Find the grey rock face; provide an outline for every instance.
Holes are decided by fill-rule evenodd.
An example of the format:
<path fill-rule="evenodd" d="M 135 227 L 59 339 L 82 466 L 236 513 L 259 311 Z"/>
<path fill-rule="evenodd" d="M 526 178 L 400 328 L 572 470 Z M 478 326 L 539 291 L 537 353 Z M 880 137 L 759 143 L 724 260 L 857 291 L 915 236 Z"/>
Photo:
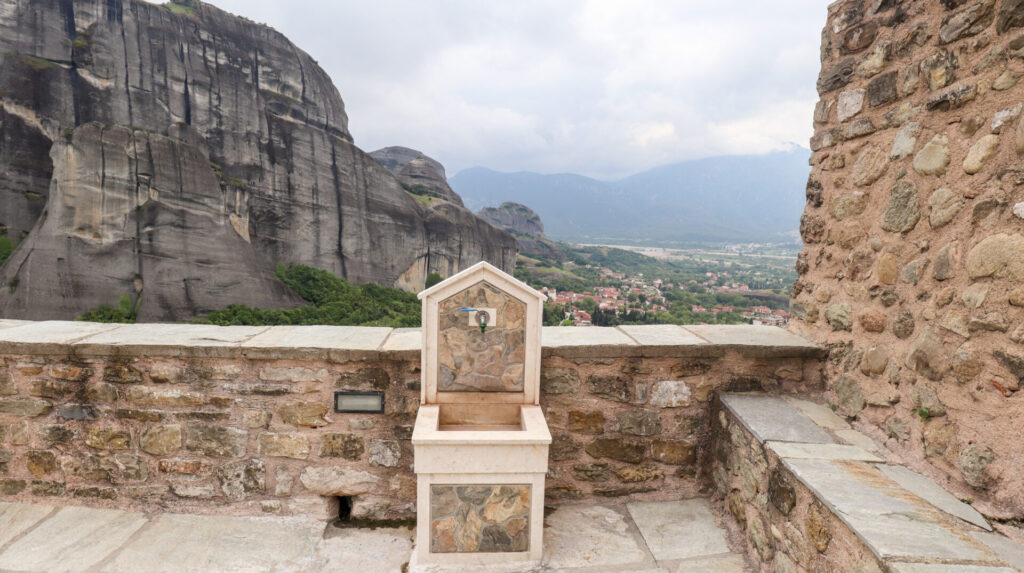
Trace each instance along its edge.
<path fill-rule="evenodd" d="M 37 3 L 26 0 L 0 0 L 0 142 L 16 141 L 18 145 L 0 147 L 0 173 L 16 173 L 0 184 L 0 224 L 16 235 L 35 228 L 0 270 L 0 281 L 17 287 L 0 289 L 0 316 L 37 319 L 66 318 L 103 304 L 116 305 L 119 295 L 141 296 L 139 320 L 180 320 L 233 303 L 285 308 L 300 302 L 269 272 L 277 262 L 310 264 L 351 280 L 419 290 L 430 271 L 447 276 L 484 258 L 511 273 L 517 250 L 514 239 L 452 202 L 428 209 L 407 193 L 398 179 L 352 143 L 343 102 L 324 70 L 278 32 L 203 4 L 180 0 L 163 6 L 134 1 Z"/>
<path fill-rule="evenodd" d="M 460 196 L 451 189 L 447 182 L 444 167 L 437 161 L 416 150 L 397 146 L 392 146 L 369 152 L 372 157 L 396 176 L 404 188 L 411 193 L 419 195 L 426 195 L 438 198 L 463 206 L 463 202 Z"/>
<path fill-rule="evenodd" d="M 499 207 L 485 207 L 478 212 L 478 216 L 494 226 L 509 232 L 516 237 L 521 252 L 525 255 L 544 258 L 549 260 L 562 261 L 566 260 L 565 253 L 544 235 L 544 226 L 539 215 L 526 205 L 514 202 L 505 202 Z"/>

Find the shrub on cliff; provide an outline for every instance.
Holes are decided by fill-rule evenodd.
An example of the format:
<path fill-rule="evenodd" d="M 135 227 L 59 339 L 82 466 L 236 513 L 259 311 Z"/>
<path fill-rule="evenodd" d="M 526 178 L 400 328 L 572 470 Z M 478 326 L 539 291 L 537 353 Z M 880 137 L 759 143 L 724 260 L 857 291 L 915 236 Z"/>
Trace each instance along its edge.
<path fill-rule="evenodd" d="M 293 265 L 286 267 L 279 263 L 276 274 L 280 279 L 310 304 L 296 309 L 262 309 L 239 305 L 233 305 L 207 315 L 205 322 L 220 325 L 310 325 L 316 324 L 366 326 L 410 327 L 421 325 L 420 303 L 414 294 L 370 283 L 355 285 L 326 271 L 303 265 Z"/>

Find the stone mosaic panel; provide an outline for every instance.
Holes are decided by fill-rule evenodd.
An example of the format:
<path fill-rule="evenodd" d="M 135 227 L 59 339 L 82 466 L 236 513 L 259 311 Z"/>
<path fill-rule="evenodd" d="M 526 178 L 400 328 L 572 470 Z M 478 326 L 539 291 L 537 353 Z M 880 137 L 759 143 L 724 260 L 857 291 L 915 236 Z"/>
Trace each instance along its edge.
<path fill-rule="evenodd" d="M 525 338 L 525 303 L 485 282 L 482 281 L 440 302 L 439 308 L 438 367 L 438 390 L 460 392 L 522 392 L 524 388 Z M 477 325 L 469 324 L 469 313 L 463 312 L 463 308 L 496 308 L 497 318 L 482 333 Z"/>
<path fill-rule="evenodd" d="M 529 550 L 531 489 L 529 485 L 431 485 L 430 500 L 430 552 L 435 553 L 502 552 L 521 552 Z"/>

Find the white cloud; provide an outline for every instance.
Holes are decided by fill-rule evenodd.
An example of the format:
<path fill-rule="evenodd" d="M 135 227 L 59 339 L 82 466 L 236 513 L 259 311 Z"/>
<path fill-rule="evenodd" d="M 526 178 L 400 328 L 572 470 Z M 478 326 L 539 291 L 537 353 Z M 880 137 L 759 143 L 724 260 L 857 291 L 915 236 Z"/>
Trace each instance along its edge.
<path fill-rule="evenodd" d="M 696 0 L 576 0 L 511 2 L 382 0 L 376 2 L 297 0 L 211 0 L 224 9 L 272 25 L 317 59 L 332 77 L 346 103 L 355 142 L 368 151 L 391 144 L 414 147 L 444 162 L 450 174 L 477 164 L 505 171 L 577 172 L 599 177 L 616 177 L 669 162 L 726 153 L 758 153 L 784 147 L 789 141 L 805 145 L 811 133 L 820 36 L 829 0 L 749 0 L 725 3 Z"/>

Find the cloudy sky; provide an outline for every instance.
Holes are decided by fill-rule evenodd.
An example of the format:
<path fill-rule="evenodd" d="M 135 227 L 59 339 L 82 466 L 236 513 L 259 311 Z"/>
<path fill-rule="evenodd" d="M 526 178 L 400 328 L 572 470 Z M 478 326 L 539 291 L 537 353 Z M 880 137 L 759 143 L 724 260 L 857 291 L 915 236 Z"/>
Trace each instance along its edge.
<path fill-rule="evenodd" d="M 615 178 L 676 161 L 725 154 L 765 153 L 796 143 L 805 147 L 811 134 L 820 38 L 830 0 L 523 0 L 483 0 L 209 0 L 221 8 L 273 26 L 318 60 L 334 80 L 345 102 L 355 142 L 367 152 L 391 144 L 416 148 L 444 163 L 450 176 L 473 165 L 504 171 L 573 172 L 601 178 Z"/>

